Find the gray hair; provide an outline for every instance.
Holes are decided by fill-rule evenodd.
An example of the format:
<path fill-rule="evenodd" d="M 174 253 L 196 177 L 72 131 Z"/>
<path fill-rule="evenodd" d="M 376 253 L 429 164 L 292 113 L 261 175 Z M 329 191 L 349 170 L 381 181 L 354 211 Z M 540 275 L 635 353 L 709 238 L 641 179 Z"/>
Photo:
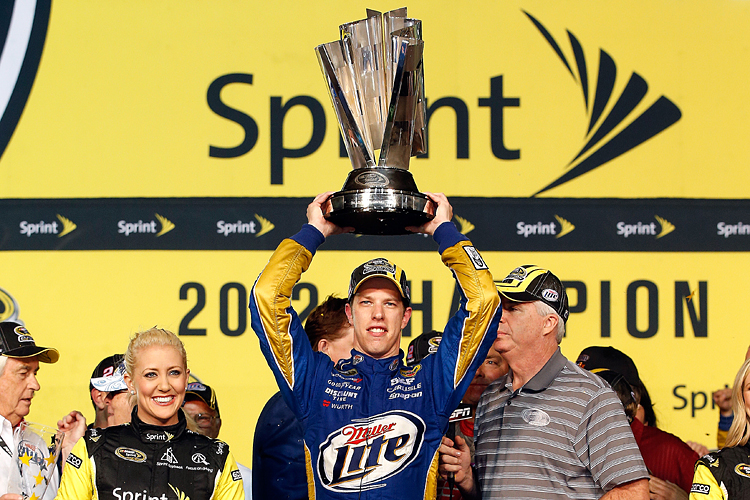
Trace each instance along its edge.
<path fill-rule="evenodd" d="M 538 314 L 543 317 L 551 314 L 557 317 L 556 341 L 559 346 L 565 334 L 565 323 L 559 315 L 552 307 L 545 303 L 541 301 L 534 301 L 535 308 Z"/>
<path fill-rule="evenodd" d="M 0 355 L 0 377 L 3 375 L 4 371 L 7 361 L 8 358 L 6 356 L 2 355 Z"/>

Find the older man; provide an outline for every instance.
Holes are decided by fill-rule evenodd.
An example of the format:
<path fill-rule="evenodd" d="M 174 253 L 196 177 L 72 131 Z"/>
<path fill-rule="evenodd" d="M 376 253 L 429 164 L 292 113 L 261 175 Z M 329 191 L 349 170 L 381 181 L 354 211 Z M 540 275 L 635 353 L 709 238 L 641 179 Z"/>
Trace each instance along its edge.
<path fill-rule="evenodd" d="M 36 375 L 39 369 L 39 363 L 56 363 L 59 357 L 58 351 L 53 348 L 37 346 L 27 329 L 19 323 L 6 321 L 0 323 L 0 500 L 21 500 L 21 496 L 10 492 L 11 482 L 18 474 L 17 467 L 12 457 L 14 444 L 13 429 L 29 414 L 32 400 L 35 394 L 40 388 Z M 85 428 L 85 420 L 79 412 L 72 412 L 57 423 L 61 430 L 70 431 L 66 437 L 67 441 L 75 441 L 82 435 Z M 44 500 L 54 499 L 59 481 L 59 474 L 53 474 L 51 481 L 44 495 Z M 65 453 L 73 446 L 64 442 Z"/>
<path fill-rule="evenodd" d="M 536 266 L 523 266 L 515 269 L 497 285 L 502 300 L 503 314 L 494 345 L 511 367 L 509 373 L 491 384 L 481 397 L 476 416 L 476 466 L 473 472 L 467 459 L 468 449 L 465 445 L 455 449 L 447 439 L 441 447 L 441 473 L 453 472 L 464 498 L 493 498 L 510 497 L 522 499 L 574 498 L 581 499 L 647 499 L 649 477 L 619 400 L 605 382 L 566 359 L 557 347 L 564 335 L 569 309 L 565 288 L 555 274 Z"/>

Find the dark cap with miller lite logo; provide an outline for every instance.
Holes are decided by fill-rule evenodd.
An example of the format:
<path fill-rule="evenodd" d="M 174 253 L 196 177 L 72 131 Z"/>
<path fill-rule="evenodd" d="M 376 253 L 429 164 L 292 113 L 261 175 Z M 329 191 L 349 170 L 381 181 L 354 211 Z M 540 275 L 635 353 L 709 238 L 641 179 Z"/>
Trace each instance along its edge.
<path fill-rule="evenodd" d="M 55 349 L 36 345 L 34 340 L 24 326 L 15 322 L 6 321 L 0 323 L 0 355 L 15 358 L 21 358 L 38 357 L 39 361 L 47 363 L 54 363 L 58 361 L 59 357 L 59 352 Z"/>
<path fill-rule="evenodd" d="M 500 295 L 512 301 L 519 302 L 529 302 L 540 301 L 548 305 L 566 322 L 569 315 L 569 309 L 568 300 L 564 285 L 551 271 L 534 265 L 526 265 L 515 268 L 504 280 L 495 283 Z"/>

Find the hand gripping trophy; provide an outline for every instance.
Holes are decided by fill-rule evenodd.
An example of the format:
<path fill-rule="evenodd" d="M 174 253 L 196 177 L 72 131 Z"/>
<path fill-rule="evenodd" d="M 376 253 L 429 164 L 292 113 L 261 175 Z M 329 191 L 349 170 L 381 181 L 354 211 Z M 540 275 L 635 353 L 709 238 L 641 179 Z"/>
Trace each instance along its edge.
<path fill-rule="evenodd" d="M 333 194 L 325 208 L 326 218 L 342 227 L 353 227 L 356 234 L 407 234 L 405 227 L 422 225 L 434 217 L 434 204 L 427 196 L 419 192 L 408 168 L 410 157 L 425 152 L 426 107 L 423 74 L 423 46 L 421 21 L 406 17 L 406 7 L 383 14 L 367 9 L 367 19 L 340 25 L 341 39 L 315 48 L 328 87 L 346 148 L 353 167 L 341 191 Z M 379 162 L 375 162 L 375 152 L 380 149 Z"/>

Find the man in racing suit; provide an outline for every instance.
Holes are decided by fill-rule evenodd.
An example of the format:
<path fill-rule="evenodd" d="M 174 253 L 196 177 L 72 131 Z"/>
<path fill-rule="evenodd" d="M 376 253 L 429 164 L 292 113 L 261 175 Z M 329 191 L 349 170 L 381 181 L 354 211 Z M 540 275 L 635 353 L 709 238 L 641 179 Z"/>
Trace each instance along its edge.
<path fill-rule="evenodd" d="M 244 492 L 240 473 L 226 443 L 187 430 L 185 417 L 180 409 L 178 424 L 166 426 L 149 425 L 139 419 L 136 406 L 131 413 L 131 423 L 100 429 L 95 428 L 87 430 L 83 438 L 78 441 L 68 456 L 61 483 L 56 500 L 244 500 Z"/>
<path fill-rule="evenodd" d="M 250 301 L 253 327 L 286 402 L 304 425 L 309 498 L 370 499 L 434 498 L 436 490 L 438 448 L 449 419 L 495 339 L 501 312 L 492 276 L 474 246 L 451 224 L 452 210 L 445 195 L 426 193 L 438 206 L 434 220 L 415 230 L 432 235 L 439 245 L 443 263 L 451 269 L 461 292 L 460 308 L 446 325 L 439 350 L 412 368 L 403 364 L 403 352 L 399 349 L 401 332 L 410 318 L 408 286 L 403 271 L 384 259 L 375 259 L 357 268 L 352 276 L 346 313 L 354 327 L 355 345 L 350 358 L 334 364 L 325 354 L 313 352 L 291 302 L 292 290 L 326 236 L 345 231 L 324 219 L 320 208 L 330 193 L 318 195 L 308 208 L 308 222 L 297 235 L 281 243 L 254 285 Z M 393 322 L 393 308 L 399 309 Z"/>

